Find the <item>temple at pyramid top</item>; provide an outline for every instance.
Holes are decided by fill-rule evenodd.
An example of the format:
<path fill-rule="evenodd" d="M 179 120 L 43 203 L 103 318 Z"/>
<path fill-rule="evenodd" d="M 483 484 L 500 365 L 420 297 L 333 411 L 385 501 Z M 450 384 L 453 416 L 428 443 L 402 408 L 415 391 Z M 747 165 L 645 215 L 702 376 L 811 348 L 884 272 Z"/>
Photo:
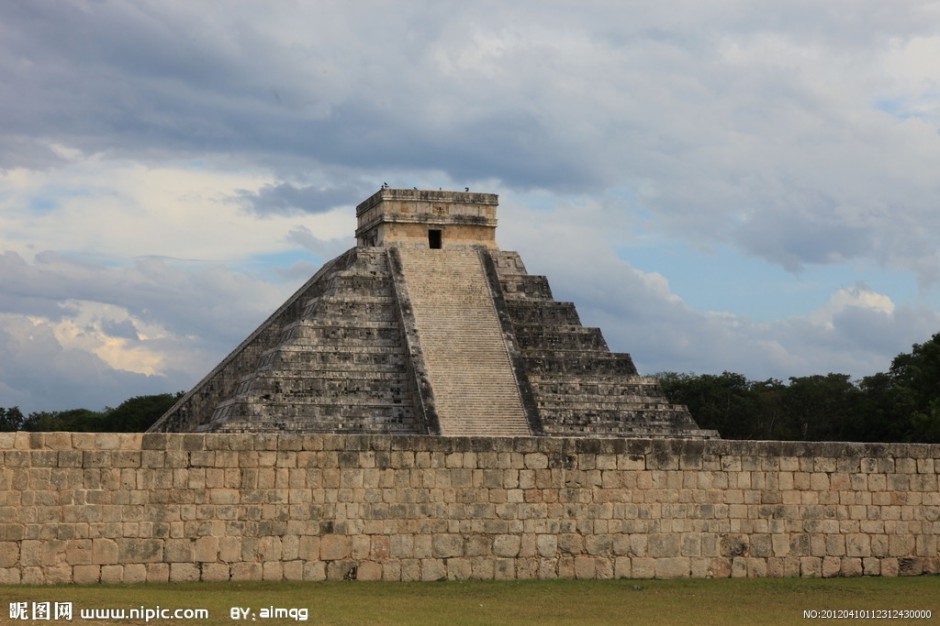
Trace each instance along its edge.
<path fill-rule="evenodd" d="M 478 246 L 495 249 L 496 212 L 498 198 L 497 194 L 444 191 L 415 190 L 384 188 L 358 205 L 356 211 L 358 222 L 356 237 L 358 246 L 384 246 L 391 245 L 425 247 L 432 249 L 447 249 L 459 247 Z"/>
<path fill-rule="evenodd" d="M 415 434 L 445 436 L 529 436 L 714 438 L 717 432 L 699 429 L 684 406 L 669 404 L 655 379 L 639 375 L 629 354 L 611 353 L 599 329 L 583 327 L 573 304 L 554 300 L 546 277 L 528 275 L 518 253 L 498 250 L 496 239 L 496 194 L 383 188 L 357 206 L 357 246 L 328 262 L 159 420 L 150 431 L 302 432 Z"/>

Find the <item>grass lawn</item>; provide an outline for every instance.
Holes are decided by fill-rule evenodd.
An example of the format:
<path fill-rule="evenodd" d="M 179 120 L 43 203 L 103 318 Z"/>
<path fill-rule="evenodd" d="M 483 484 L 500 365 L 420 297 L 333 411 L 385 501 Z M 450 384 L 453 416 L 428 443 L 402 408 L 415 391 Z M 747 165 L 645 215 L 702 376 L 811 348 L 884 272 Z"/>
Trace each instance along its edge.
<path fill-rule="evenodd" d="M 307 608 L 308 623 L 346 625 L 371 624 L 539 624 L 628 624 L 657 625 L 838 623 L 868 621 L 857 619 L 804 619 L 805 610 L 878 610 L 929 609 L 934 613 L 931 619 L 889 619 L 888 624 L 940 624 L 940 577 L 934 576 L 896 578 L 662 580 L 538 581 L 403 583 L 334 582 L 320 583 L 199 583 L 134 586 L 0 586 L 0 624 L 10 624 L 9 604 L 41 602 L 73 602 L 72 624 L 144 624 L 144 620 L 81 620 L 80 609 L 198 608 L 209 610 L 209 619 L 185 621 L 194 624 L 296 624 L 290 617 L 265 619 L 263 608 L 295 609 L 293 615 L 299 618 Z M 234 607 L 250 608 L 248 620 L 233 620 L 231 614 Z M 15 623 L 57 623 L 44 621 L 20 621 Z M 170 623 L 154 618 L 150 623 Z"/>

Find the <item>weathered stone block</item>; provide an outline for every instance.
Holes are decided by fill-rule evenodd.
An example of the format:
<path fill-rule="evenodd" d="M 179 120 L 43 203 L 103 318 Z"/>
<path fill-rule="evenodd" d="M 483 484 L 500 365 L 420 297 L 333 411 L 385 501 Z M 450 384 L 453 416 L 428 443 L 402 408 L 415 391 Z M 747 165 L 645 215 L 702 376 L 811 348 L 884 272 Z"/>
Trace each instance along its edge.
<path fill-rule="evenodd" d="M 101 568 L 100 582 L 107 584 L 119 584 L 125 582 L 125 565 L 103 565 Z"/>
<path fill-rule="evenodd" d="M 120 552 L 118 544 L 114 539 L 106 538 L 97 538 L 92 540 L 92 563 L 98 565 L 119 563 L 120 558 Z"/>
<path fill-rule="evenodd" d="M 351 541 L 350 537 L 343 535 L 336 535 L 334 534 L 321 537 L 320 546 L 320 558 L 327 561 L 340 560 L 348 558 L 351 551 Z"/>
<path fill-rule="evenodd" d="M 493 553 L 498 557 L 515 557 L 519 553 L 521 542 L 520 536 L 512 535 L 497 535 L 493 540 Z"/>
<path fill-rule="evenodd" d="M 463 556 L 463 536 L 455 534 L 439 534 L 432 537 L 432 556 L 437 559 Z"/>
<path fill-rule="evenodd" d="M 146 565 L 139 563 L 132 563 L 123 565 L 123 584 L 138 584 L 146 582 L 147 578 L 147 572 Z"/>
<path fill-rule="evenodd" d="M 166 540 L 164 550 L 164 558 L 166 562 L 173 563 L 189 563 L 193 562 L 194 552 L 194 544 L 193 540 L 186 538 L 176 539 L 172 538 Z"/>
<path fill-rule="evenodd" d="M 19 544 L 13 541 L 4 541 L 0 543 L 0 568 L 6 568 L 14 566 L 19 560 L 20 555 Z"/>
<path fill-rule="evenodd" d="M 147 577 L 146 581 L 149 583 L 153 583 L 168 582 L 170 569 L 168 563 L 146 563 Z"/>
<path fill-rule="evenodd" d="M 691 569 L 689 557 L 669 557 L 667 558 L 660 558 L 656 559 L 655 568 L 655 578 L 685 578 L 690 576 Z"/>
<path fill-rule="evenodd" d="M 73 567 L 72 580 L 75 584 L 91 584 L 98 583 L 101 579 L 101 567 L 98 565 L 78 565 Z"/>

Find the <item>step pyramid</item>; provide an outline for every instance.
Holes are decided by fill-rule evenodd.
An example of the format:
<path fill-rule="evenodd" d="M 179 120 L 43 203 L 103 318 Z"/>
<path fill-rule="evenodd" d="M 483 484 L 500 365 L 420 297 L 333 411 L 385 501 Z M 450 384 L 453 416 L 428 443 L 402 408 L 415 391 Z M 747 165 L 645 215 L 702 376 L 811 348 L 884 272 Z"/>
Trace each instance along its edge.
<path fill-rule="evenodd" d="M 698 428 L 685 407 L 668 403 L 655 379 L 639 375 L 629 354 L 611 353 L 599 329 L 583 327 L 572 303 L 554 301 L 546 277 L 528 275 L 518 253 L 498 250 L 495 241 L 497 196 L 491 194 L 390 189 L 384 188 L 358 206 L 357 246 L 329 262 L 149 429 L 153 432 L 288 432 L 420 434 L 447 436 L 536 436 L 716 438 L 717 432 Z"/>

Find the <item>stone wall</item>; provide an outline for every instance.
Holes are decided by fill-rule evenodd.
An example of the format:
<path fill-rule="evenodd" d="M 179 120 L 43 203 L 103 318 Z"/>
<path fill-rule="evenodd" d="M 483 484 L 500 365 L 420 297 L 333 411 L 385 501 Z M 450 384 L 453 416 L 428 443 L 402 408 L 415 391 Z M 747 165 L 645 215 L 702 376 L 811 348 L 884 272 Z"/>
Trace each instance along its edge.
<path fill-rule="evenodd" d="M 417 436 L 248 434 L 156 434 L 0 433 L 0 583 L 123 582 L 206 580 L 311 580 L 351 578 L 401 580 L 550 578 L 909 575 L 940 572 L 940 491 L 940 446 L 928 445 L 537 438 L 448 438 Z"/>

